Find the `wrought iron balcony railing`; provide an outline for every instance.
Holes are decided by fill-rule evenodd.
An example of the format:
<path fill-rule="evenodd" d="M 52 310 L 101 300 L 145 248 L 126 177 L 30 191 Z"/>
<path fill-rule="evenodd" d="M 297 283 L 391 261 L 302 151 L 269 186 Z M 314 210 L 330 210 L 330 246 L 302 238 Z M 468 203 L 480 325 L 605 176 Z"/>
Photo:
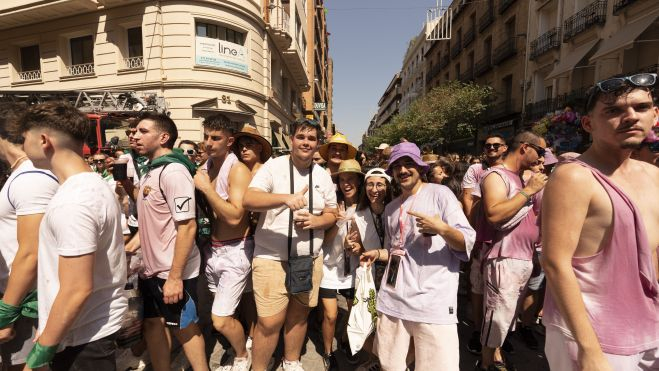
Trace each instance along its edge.
<path fill-rule="evenodd" d="M 564 21 L 563 28 L 563 43 L 568 41 L 578 34 L 585 31 L 595 24 L 603 24 L 606 20 L 607 0 L 596 0 L 585 7 L 575 14 Z"/>
<path fill-rule="evenodd" d="M 123 60 L 124 68 L 127 69 L 140 69 L 144 67 L 143 57 L 141 56 L 137 56 L 139 57 L 134 57 L 124 58 Z"/>
<path fill-rule="evenodd" d="M 494 19 L 494 12 L 492 8 L 488 8 L 485 14 L 484 14 L 479 18 L 478 25 L 479 32 L 483 32 L 489 25 L 493 23 Z"/>
<path fill-rule="evenodd" d="M 474 70 L 476 78 L 483 75 L 492 69 L 492 65 L 491 56 L 489 54 L 484 57 L 476 62 Z"/>
<path fill-rule="evenodd" d="M 559 48 L 561 43 L 560 33 L 561 31 L 560 27 L 556 27 L 549 30 L 530 43 L 530 59 L 533 60 L 552 49 Z"/>
<path fill-rule="evenodd" d="M 30 71 L 24 71 L 18 72 L 18 76 L 19 80 L 24 81 L 29 81 L 40 80 L 41 78 L 41 70 L 34 70 Z"/>
<path fill-rule="evenodd" d="M 496 47 L 494 51 L 493 60 L 493 64 L 497 65 L 501 63 L 509 58 L 513 56 L 517 53 L 515 42 L 516 42 L 516 38 L 512 37 L 502 43 Z"/>
<path fill-rule="evenodd" d="M 463 48 L 466 48 L 475 38 L 475 31 L 473 27 L 472 28 L 466 31 L 464 35 L 463 42 Z"/>
<path fill-rule="evenodd" d="M 503 14 L 516 0 L 501 0 L 500 6 L 499 9 L 499 14 Z"/>
<path fill-rule="evenodd" d="M 613 14 L 616 15 L 626 7 L 636 2 L 638 0 L 616 0 L 613 7 Z"/>
<path fill-rule="evenodd" d="M 94 73 L 94 63 L 85 63 L 87 64 L 82 64 L 72 65 L 66 66 L 68 76 L 76 76 L 92 74 Z"/>

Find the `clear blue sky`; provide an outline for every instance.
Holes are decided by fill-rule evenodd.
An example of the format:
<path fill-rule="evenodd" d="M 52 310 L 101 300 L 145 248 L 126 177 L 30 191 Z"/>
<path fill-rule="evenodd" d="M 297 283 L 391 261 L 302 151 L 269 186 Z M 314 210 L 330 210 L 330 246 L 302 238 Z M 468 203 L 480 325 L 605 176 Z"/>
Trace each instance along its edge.
<path fill-rule="evenodd" d="M 435 0 L 326 0 L 325 5 L 328 10 L 327 17 L 330 55 L 334 61 L 334 74 L 333 113 L 337 130 L 346 134 L 351 142 L 357 146 L 361 143 L 362 134 L 366 131 L 370 120 L 377 111 L 377 103 L 394 74 L 401 68 L 403 56 L 411 39 L 419 33 L 425 21 L 427 9 L 435 5 Z"/>

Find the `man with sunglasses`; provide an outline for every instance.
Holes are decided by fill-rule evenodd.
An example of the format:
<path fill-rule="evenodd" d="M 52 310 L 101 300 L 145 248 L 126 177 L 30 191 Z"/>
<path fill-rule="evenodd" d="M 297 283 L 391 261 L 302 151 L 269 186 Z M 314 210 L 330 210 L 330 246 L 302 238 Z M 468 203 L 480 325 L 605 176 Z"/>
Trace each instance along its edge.
<path fill-rule="evenodd" d="M 493 133 L 486 138 L 483 146 L 484 162 L 471 165 L 468 169 L 462 181 L 462 186 L 463 192 L 461 197 L 464 213 L 470 221 L 474 205 L 480 200 L 480 191 L 479 184 L 483 175 L 490 167 L 498 165 L 502 162 L 503 156 L 508 149 L 506 142 L 503 136 L 499 134 Z M 472 307 L 472 314 L 475 328 L 467 344 L 468 350 L 475 354 L 480 355 L 481 351 L 480 336 L 480 325 L 482 321 L 482 310 L 483 284 L 481 270 L 480 247 L 481 243 L 477 240 L 471 255 L 470 268 L 470 272 L 471 292 L 470 299 Z"/>
<path fill-rule="evenodd" d="M 531 168 L 545 153 L 543 138 L 533 133 L 526 131 L 518 134 L 513 139 L 509 152 L 500 164 L 489 169 L 483 176 L 480 186 L 482 197 L 482 211 L 475 222 L 477 234 L 476 240 L 482 242 L 481 260 L 484 284 L 484 311 L 481 336 L 482 352 L 482 361 L 479 367 L 483 369 L 506 370 L 506 365 L 500 350 L 509 331 L 514 329 L 518 311 L 518 303 L 531 275 L 534 247 L 539 237 L 536 214 L 532 212 L 534 195 L 543 189 L 548 177 L 541 173 L 534 174 L 525 185 L 521 177 L 522 172 Z"/>
<path fill-rule="evenodd" d="M 580 157 L 562 163 L 555 169 L 544 193 L 542 211 L 543 264 L 548 287 L 542 320 L 547 329 L 545 351 L 550 367 L 557 370 L 616 370 L 659 369 L 659 287 L 657 283 L 657 249 L 659 239 L 659 168 L 630 158 L 633 150 L 641 146 L 658 117 L 659 110 L 653 100 L 653 87 L 656 82 L 656 74 L 640 74 L 601 81 L 589 91 L 585 114 L 581 121 L 582 127 L 592 136 L 592 145 Z"/>

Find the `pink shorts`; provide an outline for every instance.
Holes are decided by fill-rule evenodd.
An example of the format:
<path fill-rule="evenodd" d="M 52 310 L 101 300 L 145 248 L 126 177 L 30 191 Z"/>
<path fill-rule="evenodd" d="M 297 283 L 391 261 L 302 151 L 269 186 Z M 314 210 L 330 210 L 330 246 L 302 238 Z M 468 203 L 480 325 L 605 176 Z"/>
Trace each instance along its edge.
<path fill-rule="evenodd" d="M 547 326 L 546 330 L 545 353 L 551 370 L 572 371 L 580 370 L 576 358 L 578 347 L 575 341 L 569 336 L 559 329 L 551 326 Z M 604 353 L 605 356 L 613 370 L 659 370 L 659 348 L 655 348 L 633 355 L 626 356 Z"/>
<path fill-rule="evenodd" d="M 411 338 L 414 338 L 415 370 L 422 371 L 433 371 L 437 370 L 448 371 L 459 371 L 459 342 L 456 324 L 446 325 L 430 324 L 408 321 L 389 316 L 384 314 L 379 314 L 374 345 L 374 352 L 379 358 L 383 371 L 398 371 L 407 369 L 406 360 L 407 352 Z M 377 349 L 382 349 L 381 353 Z"/>
<path fill-rule="evenodd" d="M 253 256 L 254 246 L 254 239 L 250 237 L 246 239 L 239 239 L 227 241 L 212 241 L 211 251 L 208 258 L 205 272 L 208 283 L 209 290 L 215 294 L 211 312 L 214 315 L 221 317 L 230 316 L 234 314 L 244 292 L 250 279 L 251 273 L 251 261 Z"/>
<path fill-rule="evenodd" d="M 532 261 L 506 258 L 487 259 L 484 268 L 484 280 L 485 284 L 483 305 L 484 309 L 483 322 L 481 330 L 481 344 L 490 348 L 497 348 L 502 345 L 508 332 L 514 330 L 517 313 L 533 268 Z"/>

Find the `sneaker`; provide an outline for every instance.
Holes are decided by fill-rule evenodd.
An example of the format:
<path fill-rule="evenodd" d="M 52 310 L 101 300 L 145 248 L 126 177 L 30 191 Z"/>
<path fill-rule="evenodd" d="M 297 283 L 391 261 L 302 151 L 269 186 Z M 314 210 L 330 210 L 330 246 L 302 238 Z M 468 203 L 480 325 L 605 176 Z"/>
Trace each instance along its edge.
<path fill-rule="evenodd" d="M 488 367 L 487 371 L 508 371 L 508 368 L 507 368 L 505 363 L 496 361 L 498 362 L 495 362 Z"/>
<path fill-rule="evenodd" d="M 530 327 L 522 326 L 521 326 L 519 330 L 519 334 L 521 338 L 527 347 L 532 350 L 537 350 L 539 346 L 538 342 L 533 333 L 533 331 Z"/>
<path fill-rule="evenodd" d="M 246 347 L 249 353 L 250 351 L 251 353 L 253 341 L 252 337 L 248 337 L 246 341 Z"/>
<path fill-rule="evenodd" d="M 482 345 L 480 341 L 480 332 L 474 331 L 471 335 L 470 339 L 468 340 L 467 347 L 468 351 L 476 355 L 481 355 L 482 347 Z"/>
<path fill-rule="evenodd" d="M 285 358 L 282 362 L 282 363 L 281 367 L 283 371 L 304 371 L 304 367 L 303 369 L 302 364 L 300 361 L 287 361 Z"/>
<path fill-rule="evenodd" d="M 500 349 L 509 354 L 515 354 L 515 350 L 513 345 L 509 340 L 507 336 Z"/>
<path fill-rule="evenodd" d="M 249 371 L 251 366 L 251 358 L 248 352 L 248 356 L 244 358 L 234 358 L 233 364 L 230 370 L 233 371 Z"/>
<path fill-rule="evenodd" d="M 125 348 L 116 350 L 116 365 L 118 371 L 136 371 L 134 370 L 141 371 L 146 368 L 146 362 L 140 357 L 134 355 L 130 348 Z"/>

